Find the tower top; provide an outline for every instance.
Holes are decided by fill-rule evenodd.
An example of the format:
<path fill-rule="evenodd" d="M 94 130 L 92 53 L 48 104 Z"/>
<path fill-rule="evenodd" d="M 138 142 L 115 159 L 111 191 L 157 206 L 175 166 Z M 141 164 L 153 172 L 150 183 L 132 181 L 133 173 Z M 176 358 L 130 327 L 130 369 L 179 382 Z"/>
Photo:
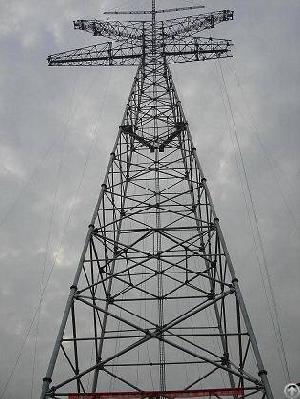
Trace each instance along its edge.
<path fill-rule="evenodd" d="M 200 8 L 204 7 L 200 5 L 189 7 L 156 10 L 156 1 L 152 0 L 152 10 L 138 11 L 112 11 L 105 14 L 130 14 L 151 15 L 151 20 L 141 21 L 106 21 L 95 19 L 89 20 L 83 19 L 74 21 L 74 28 L 91 33 L 95 36 L 110 39 L 109 43 L 102 43 L 53 55 L 47 58 L 50 66 L 72 65 L 81 66 L 127 66 L 138 65 L 146 59 L 149 64 L 153 59 L 154 54 L 156 60 L 177 63 L 200 61 L 210 59 L 230 57 L 232 44 L 231 40 L 198 37 L 202 31 L 213 29 L 217 24 L 233 20 L 233 10 L 224 10 L 187 16 L 182 16 L 161 21 L 156 21 L 156 14 Z M 116 42 L 114 48 L 111 41 Z"/>

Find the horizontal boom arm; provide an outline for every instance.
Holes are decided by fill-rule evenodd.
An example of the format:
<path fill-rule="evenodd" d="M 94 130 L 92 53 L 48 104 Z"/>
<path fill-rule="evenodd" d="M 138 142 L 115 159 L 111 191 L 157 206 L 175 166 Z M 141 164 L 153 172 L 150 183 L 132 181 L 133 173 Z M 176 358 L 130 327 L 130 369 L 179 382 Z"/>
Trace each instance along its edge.
<path fill-rule="evenodd" d="M 142 40 L 142 22 L 127 22 L 113 21 L 113 22 L 97 20 L 78 20 L 74 22 L 74 29 L 84 30 L 91 33 L 95 36 L 100 36 L 112 39 L 116 41 L 123 41 L 126 39 L 132 39 L 138 41 Z"/>
<path fill-rule="evenodd" d="M 194 36 L 198 35 L 201 31 L 214 28 L 216 24 L 226 21 L 233 20 L 233 11 L 228 10 L 219 11 L 207 14 L 203 14 L 196 16 L 190 16 L 182 18 L 178 18 L 167 20 L 164 24 L 164 37 L 173 40 L 182 40 Z"/>
<path fill-rule="evenodd" d="M 68 51 L 52 55 L 48 57 L 49 66 L 131 66 L 139 64 L 143 57 L 147 57 L 147 53 L 144 53 L 142 46 L 126 46 L 123 44 L 113 47 L 111 42 L 99 44 L 78 49 Z M 201 61 L 220 58 L 230 57 L 231 46 L 233 45 L 230 40 L 222 39 L 204 38 L 198 37 L 182 43 L 172 43 L 161 48 L 160 53 L 161 57 L 166 59 L 168 62 L 181 63 L 186 62 Z"/>
<path fill-rule="evenodd" d="M 142 49 L 137 46 L 127 46 L 121 45 L 113 48 L 111 42 L 100 44 L 55 54 L 48 57 L 48 62 L 49 66 L 115 66 L 124 65 L 129 66 L 138 65 L 142 56 Z"/>
<path fill-rule="evenodd" d="M 221 39 L 205 38 L 199 37 L 185 43 L 174 43 L 165 46 L 163 54 L 167 59 L 168 61 L 176 63 L 181 63 L 199 61 L 203 61 L 212 59 L 232 57 L 231 53 L 231 47 L 233 44 L 231 40 Z"/>

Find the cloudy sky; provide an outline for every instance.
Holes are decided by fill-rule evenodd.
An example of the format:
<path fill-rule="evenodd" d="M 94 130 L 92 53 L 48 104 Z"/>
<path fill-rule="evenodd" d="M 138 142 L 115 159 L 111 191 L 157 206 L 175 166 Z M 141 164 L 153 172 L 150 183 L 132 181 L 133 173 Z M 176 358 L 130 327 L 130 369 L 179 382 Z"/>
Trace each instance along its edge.
<path fill-rule="evenodd" d="M 95 69 L 47 68 L 46 58 L 49 54 L 95 43 L 97 39 L 84 32 L 72 30 L 73 19 L 101 17 L 103 9 L 149 7 L 150 1 L 46 0 L 0 0 L 0 185 L 0 321 L 0 398 L 11 399 L 37 398 L 61 317 L 64 304 L 108 159 L 121 118 L 134 72 L 133 68 Z M 234 58 L 221 62 L 252 194 L 277 307 L 291 380 L 300 381 L 299 307 L 300 299 L 299 240 L 300 236 L 299 185 L 300 114 L 299 109 L 300 63 L 299 40 L 300 0 L 210 0 L 203 3 L 208 11 L 231 8 L 235 9 L 235 21 L 218 26 L 211 35 L 220 38 L 231 38 L 234 42 Z M 251 317 L 274 392 L 275 398 L 281 398 L 286 379 L 282 368 L 257 259 L 262 263 L 261 248 L 255 249 L 251 227 L 253 213 L 248 217 L 245 198 L 249 206 L 249 199 L 234 136 L 234 129 L 218 65 L 212 62 L 172 66 L 174 77 L 188 118 L 200 159 L 207 176 Z M 188 0 L 160 0 L 161 7 L 198 4 Z M 41 291 L 45 288 L 41 311 L 36 313 Z"/>

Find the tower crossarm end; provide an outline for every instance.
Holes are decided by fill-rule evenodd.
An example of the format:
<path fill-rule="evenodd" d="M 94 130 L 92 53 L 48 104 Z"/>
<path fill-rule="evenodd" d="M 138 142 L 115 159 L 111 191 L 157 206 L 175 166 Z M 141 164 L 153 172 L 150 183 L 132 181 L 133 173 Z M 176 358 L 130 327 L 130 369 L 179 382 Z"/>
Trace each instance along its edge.
<path fill-rule="evenodd" d="M 223 10 L 215 12 L 212 13 L 202 14 L 195 16 L 189 16 L 181 18 L 177 18 L 168 20 L 164 23 L 164 37 L 173 39 L 181 40 L 199 34 L 201 31 L 214 28 L 216 24 L 227 21 L 233 20 L 234 11 L 228 10 Z"/>
<path fill-rule="evenodd" d="M 121 45 L 113 47 L 111 42 L 106 42 L 108 43 L 99 44 L 81 48 L 67 51 L 49 56 L 48 61 L 49 66 L 122 66 L 120 65 L 127 66 L 138 65 L 142 56 L 142 49 L 138 46 L 127 46 Z"/>
<path fill-rule="evenodd" d="M 124 39 L 130 39 L 138 41 L 142 40 L 142 22 L 127 21 L 129 22 L 112 21 L 90 20 L 85 20 L 83 19 L 74 21 L 74 29 L 84 30 L 84 31 L 92 33 L 95 36 L 100 36 L 105 37 L 111 39 L 115 41 L 124 41 Z"/>
<path fill-rule="evenodd" d="M 231 50 L 233 44 L 231 40 L 223 39 L 219 39 L 198 37 L 184 43 L 176 43 L 170 44 L 165 46 L 163 54 L 168 61 L 175 63 L 179 63 L 199 61 L 203 61 L 211 59 L 223 58 L 232 57 Z"/>

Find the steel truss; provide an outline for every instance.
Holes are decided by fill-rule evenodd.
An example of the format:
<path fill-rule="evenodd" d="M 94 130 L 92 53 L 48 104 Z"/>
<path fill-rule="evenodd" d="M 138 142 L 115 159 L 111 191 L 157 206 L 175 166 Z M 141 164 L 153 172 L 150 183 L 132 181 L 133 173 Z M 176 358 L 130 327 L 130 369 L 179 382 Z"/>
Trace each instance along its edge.
<path fill-rule="evenodd" d="M 230 56 L 231 41 L 194 37 L 202 30 L 214 27 L 216 23 L 232 19 L 233 13 L 227 10 L 214 13 L 157 22 L 154 1 L 151 22 L 126 22 L 76 21 L 75 27 L 95 34 L 116 39 L 119 45 L 101 44 L 54 55 L 48 58 L 50 65 L 138 65 L 124 115 L 109 162 L 106 174 L 88 231 L 77 271 L 68 298 L 61 326 L 43 385 L 41 398 L 68 398 L 161 397 L 193 397 L 273 398 L 267 376 L 258 349 L 255 337 L 209 191 L 172 77 L 169 62 L 187 62 Z"/>

